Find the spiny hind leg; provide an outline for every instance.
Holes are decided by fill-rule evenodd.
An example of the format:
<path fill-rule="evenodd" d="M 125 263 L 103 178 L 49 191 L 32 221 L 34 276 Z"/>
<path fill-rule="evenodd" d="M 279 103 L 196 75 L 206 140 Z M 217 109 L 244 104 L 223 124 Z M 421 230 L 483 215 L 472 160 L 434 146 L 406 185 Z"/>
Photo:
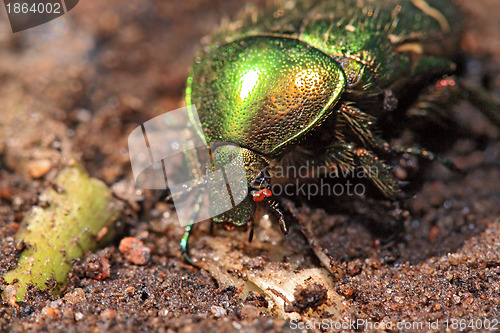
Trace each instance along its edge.
<path fill-rule="evenodd" d="M 374 125 L 376 121 L 375 117 L 364 112 L 352 105 L 347 104 L 340 107 L 338 111 L 339 113 L 335 130 L 336 135 L 339 142 L 346 142 L 346 136 L 350 135 L 356 138 L 361 145 L 367 148 L 387 153 L 391 152 L 389 146 L 382 138 L 377 135 L 374 129 Z"/>
<path fill-rule="evenodd" d="M 337 130 L 338 132 L 343 133 L 351 132 L 355 134 L 364 147 L 370 147 L 374 150 L 382 152 L 386 156 L 392 156 L 395 154 L 408 154 L 431 161 L 437 161 L 452 170 L 459 171 L 453 162 L 439 156 L 428 150 L 417 147 L 392 147 L 386 141 L 374 134 L 372 129 L 374 120 L 373 117 L 352 106 L 343 106 L 340 110 L 341 115 Z M 364 168 L 376 167 L 380 173 L 379 175 L 387 180 L 384 185 L 379 178 L 374 175 L 371 177 L 367 174 L 382 192 L 387 195 L 392 192 L 391 188 L 388 168 L 376 155 L 366 149 L 360 152 L 362 158 L 358 158 Z M 426 102 L 420 101 L 420 112 L 423 113 L 423 108 L 441 110 L 434 115 L 440 114 L 443 119 L 445 115 L 444 106 L 440 109 L 438 101 L 450 99 L 455 92 L 451 88 L 455 87 L 454 81 L 443 79 L 431 96 L 429 95 L 422 100 L 429 100 Z M 435 103 L 430 103 L 432 99 Z"/>
<path fill-rule="evenodd" d="M 336 129 L 337 136 L 341 142 L 345 139 L 346 135 L 353 134 L 362 147 L 358 147 L 353 143 L 344 145 L 343 149 L 348 150 L 345 156 L 349 156 L 349 163 L 361 167 L 364 175 L 388 198 L 395 198 L 396 194 L 399 190 L 396 181 L 389 168 L 381 158 L 376 155 L 373 151 L 377 151 L 387 156 L 392 155 L 393 151 L 387 142 L 375 134 L 373 130 L 374 126 L 375 118 L 350 105 L 344 105 L 339 110 L 340 114 Z M 333 155 L 340 155 L 334 150 L 327 153 Z"/>
<path fill-rule="evenodd" d="M 470 103 L 476 107 L 495 125 L 500 129 L 500 101 L 494 99 L 492 95 L 482 87 L 478 85 L 470 84 L 464 81 L 465 82 L 460 82 L 461 89 L 466 93 L 466 97 Z"/>
<path fill-rule="evenodd" d="M 434 162 L 436 161 L 443 165 L 452 171 L 461 173 L 463 171 L 457 167 L 453 162 L 445 158 L 439 156 L 428 150 L 422 148 L 416 147 L 404 147 L 396 146 L 391 148 L 395 153 L 400 154 L 407 154 L 421 158 L 425 159 L 425 160 Z"/>
<path fill-rule="evenodd" d="M 311 159 L 316 166 L 325 166 L 333 172 L 344 175 L 352 174 L 353 176 L 356 171 L 356 167 L 361 167 L 363 172 L 363 177 L 368 178 L 387 198 L 395 198 L 399 188 L 396 183 L 396 181 L 389 168 L 375 152 L 380 153 L 385 156 L 390 157 L 393 153 L 388 143 L 374 133 L 374 126 L 376 118 L 362 111 L 351 104 L 344 104 L 338 109 L 334 131 L 336 142 L 322 152 L 321 156 L 317 157 L 312 154 L 305 154 L 295 159 L 299 164 L 303 164 L 305 158 Z"/>
<path fill-rule="evenodd" d="M 415 104 L 408 110 L 407 114 L 410 119 L 416 119 L 421 118 L 424 123 L 433 122 L 444 129 L 451 129 L 456 125 L 455 118 L 453 114 L 453 105 L 462 100 L 466 100 L 478 109 L 491 123 L 500 128 L 500 102 L 494 99 L 490 93 L 480 86 L 463 80 L 460 80 L 453 76 L 448 76 L 438 81 L 419 97 Z M 463 172 L 456 167 L 454 163 L 444 158 L 440 157 L 429 151 L 418 147 L 391 147 L 392 150 L 398 153 L 407 153 L 411 155 L 423 158 L 430 161 L 437 161 L 451 170 L 458 172 Z"/>
<path fill-rule="evenodd" d="M 356 148 L 354 152 L 355 159 L 358 165 L 362 168 L 363 174 L 367 178 L 388 198 L 394 199 L 399 191 L 400 190 L 395 178 L 390 169 L 383 161 L 372 152 L 364 148 Z"/>
<path fill-rule="evenodd" d="M 418 122 L 419 120 L 426 124 L 433 123 L 444 129 L 449 129 L 455 126 L 453 119 L 452 106 L 463 98 L 463 93 L 459 86 L 457 80 L 452 76 L 441 79 L 430 86 L 424 92 L 420 94 L 416 101 L 408 110 L 406 114 L 412 120 Z"/>
<path fill-rule="evenodd" d="M 371 151 L 365 148 L 359 148 L 353 143 L 338 143 L 326 149 L 322 156 L 314 160 L 314 165 L 318 166 L 325 165 L 331 172 L 335 172 L 340 175 L 351 175 L 356 176 L 357 173 L 356 168 L 361 168 L 364 177 L 368 178 L 387 198 L 395 198 L 399 188 L 394 177 L 385 162 L 378 157 Z"/>
<path fill-rule="evenodd" d="M 478 85 L 473 84 L 460 80 L 453 76 L 448 76 L 438 81 L 419 97 L 414 105 L 408 110 L 407 115 L 411 118 L 424 118 L 428 121 L 434 122 L 444 128 L 450 127 L 450 123 L 453 124 L 452 106 L 462 100 L 467 100 L 489 119 L 495 126 L 500 127 L 500 102 L 494 99 L 490 93 Z"/>

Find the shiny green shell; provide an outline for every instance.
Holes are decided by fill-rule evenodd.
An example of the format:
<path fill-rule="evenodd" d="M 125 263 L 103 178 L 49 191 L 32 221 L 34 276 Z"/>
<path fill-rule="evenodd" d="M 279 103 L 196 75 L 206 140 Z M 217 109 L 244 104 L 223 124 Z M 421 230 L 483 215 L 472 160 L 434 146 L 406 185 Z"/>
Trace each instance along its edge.
<path fill-rule="evenodd" d="M 331 111 L 331 107 L 338 99 L 345 86 L 345 77 L 342 69 L 333 59 L 317 49 L 295 39 L 269 36 L 256 36 L 244 38 L 221 47 L 197 64 L 194 70 L 193 81 L 198 82 L 197 89 L 192 91 L 192 97 L 200 106 L 200 119 L 206 125 L 204 129 L 209 141 L 231 142 L 265 155 L 275 152 L 292 140 L 307 131 Z"/>
<path fill-rule="evenodd" d="M 406 81 L 450 71 L 452 64 L 446 56 L 456 51 L 459 22 L 457 9 L 449 0 L 403 0 L 399 1 L 353 0 L 318 1 L 298 0 L 286 1 L 266 10 L 247 13 L 235 24 L 222 28 L 198 56 L 187 84 L 187 103 L 196 105 L 205 136 L 209 142 L 231 142 L 262 155 L 273 157 L 283 152 L 286 147 L 296 142 L 334 112 L 339 100 L 352 96 L 358 101 L 365 99 L 371 107 L 362 111 L 378 116 L 383 109 L 378 101 L 384 90 L 404 86 Z"/>

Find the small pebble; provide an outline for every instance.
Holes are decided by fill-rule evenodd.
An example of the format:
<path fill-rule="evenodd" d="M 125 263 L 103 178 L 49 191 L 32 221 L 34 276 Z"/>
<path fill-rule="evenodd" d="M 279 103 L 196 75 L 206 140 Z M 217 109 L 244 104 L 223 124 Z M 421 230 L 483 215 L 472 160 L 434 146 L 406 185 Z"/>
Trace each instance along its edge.
<path fill-rule="evenodd" d="M 119 250 L 125 258 L 128 261 L 134 264 L 139 265 L 145 265 L 149 261 L 150 257 L 150 249 L 144 245 L 144 243 L 136 238 L 132 237 L 127 237 L 122 239 L 119 246 Z"/>
<path fill-rule="evenodd" d="M 73 292 L 69 293 L 67 293 L 64 297 L 64 299 L 67 303 L 72 304 L 76 304 L 86 300 L 85 292 L 84 292 L 82 288 L 76 288 Z"/>
<path fill-rule="evenodd" d="M 227 315 L 227 313 L 226 309 L 222 308 L 223 307 L 213 305 L 210 310 L 214 317 L 219 318 Z"/>
<path fill-rule="evenodd" d="M 249 304 L 245 304 L 242 308 L 240 312 L 243 317 L 247 319 L 253 319 L 259 317 L 260 313 L 260 311 L 256 306 Z"/>
<path fill-rule="evenodd" d="M 8 285 L 4 290 L 2 294 L 2 297 L 4 301 L 14 307 L 18 307 L 18 306 L 16 302 L 17 287 L 14 285 Z"/>
<path fill-rule="evenodd" d="M 129 287 L 127 287 L 126 292 L 127 294 L 132 295 L 135 293 L 135 287 L 131 286 Z"/>
<path fill-rule="evenodd" d="M 85 269 L 85 274 L 86 276 L 96 280 L 103 280 L 109 277 L 111 270 L 109 260 L 103 256 L 99 256 L 95 254 L 91 254 L 85 258 L 83 265 Z"/>
<path fill-rule="evenodd" d="M 74 315 L 75 320 L 78 321 L 82 320 L 84 318 L 84 314 L 80 312 L 76 312 Z"/>
<path fill-rule="evenodd" d="M 103 311 L 100 316 L 102 320 L 103 319 L 111 319 L 115 317 L 116 317 L 117 313 L 115 310 L 111 309 L 107 309 Z"/>
<path fill-rule="evenodd" d="M 83 122 L 85 123 L 89 122 L 92 118 L 92 114 L 89 110 L 85 109 L 81 109 L 77 111 L 76 116 L 76 117 L 79 122 Z"/>
<path fill-rule="evenodd" d="M 0 198 L 3 199 L 10 200 L 12 195 L 10 188 L 6 186 L 2 186 L 1 188 L 0 186 Z"/>
<path fill-rule="evenodd" d="M 61 312 L 59 309 L 54 308 L 49 305 L 47 306 L 46 306 L 41 310 L 41 314 L 45 317 L 53 317 L 57 315 Z"/>
<path fill-rule="evenodd" d="M 37 179 L 42 177 L 52 168 L 52 164 L 50 160 L 46 159 L 42 159 L 38 160 L 32 161 L 28 163 L 28 170 L 31 177 Z"/>
<path fill-rule="evenodd" d="M 69 319 L 74 318 L 74 313 L 72 309 L 68 308 L 64 308 L 63 310 L 62 308 L 62 314 L 63 318 L 65 318 Z"/>

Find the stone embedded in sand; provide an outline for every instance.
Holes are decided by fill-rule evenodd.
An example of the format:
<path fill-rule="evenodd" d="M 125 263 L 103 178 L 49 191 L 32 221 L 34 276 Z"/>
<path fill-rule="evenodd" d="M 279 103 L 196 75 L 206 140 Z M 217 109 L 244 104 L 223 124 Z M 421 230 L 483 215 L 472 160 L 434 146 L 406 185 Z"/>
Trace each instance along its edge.
<path fill-rule="evenodd" d="M 31 177 L 37 179 L 42 177 L 52 168 L 52 164 L 50 160 L 46 159 L 41 159 L 39 160 L 35 160 L 28 163 L 28 170 Z"/>
<path fill-rule="evenodd" d="M 119 250 L 125 258 L 128 261 L 134 264 L 139 265 L 145 265 L 149 261 L 150 257 L 150 249 L 143 244 L 143 242 L 133 237 L 127 237 L 121 240 L 119 247 Z"/>

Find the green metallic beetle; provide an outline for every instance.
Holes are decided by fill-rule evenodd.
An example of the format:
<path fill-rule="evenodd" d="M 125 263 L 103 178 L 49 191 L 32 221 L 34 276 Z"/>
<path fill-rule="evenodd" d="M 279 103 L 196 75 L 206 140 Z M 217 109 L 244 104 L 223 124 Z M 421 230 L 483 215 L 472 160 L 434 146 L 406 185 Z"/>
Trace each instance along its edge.
<path fill-rule="evenodd" d="M 449 0 L 346 0 L 324 1 L 298 0 L 285 1 L 260 11 L 249 10 L 237 21 L 222 27 L 198 55 L 187 83 L 186 103 L 196 105 L 207 142 L 232 142 L 244 158 L 250 195 L 233 209 L 213 218 L 214 222 L 234 226 L 251 225 L 256 206 L 263 204 L 277 215 L 282 229 L 287 232 L 283 215 L 270 190 L 275 168 L 303 164 L 306 160 L 340 170 L 352 170 L 359 167 L 366 171 L 369 179 L 387 198 L 394 198 L 399 190 L 396 180 L 385 161 L 396 153 L 407 152 L 432 160 L 436 158 L 431 152 L 414 148 L 393 148 L 376 133 L 378 119 L 401 114 L 408 122 L 422 114 L 438 117 L 446 117 L 439 105 L 449 105 L 450 96 L 466 98 L 471 93 L 453 77 L 461 32 L 461 16 L 457 7 Z M 188 262 L 187 241 L 192 228 L 188 225 L 180 246 Z M 483 107 L 482 111 L 499 125 L 500 121 L 497 111 Z M 211 153 L 227 158 L 232 152 L 223 147 Z"/>

